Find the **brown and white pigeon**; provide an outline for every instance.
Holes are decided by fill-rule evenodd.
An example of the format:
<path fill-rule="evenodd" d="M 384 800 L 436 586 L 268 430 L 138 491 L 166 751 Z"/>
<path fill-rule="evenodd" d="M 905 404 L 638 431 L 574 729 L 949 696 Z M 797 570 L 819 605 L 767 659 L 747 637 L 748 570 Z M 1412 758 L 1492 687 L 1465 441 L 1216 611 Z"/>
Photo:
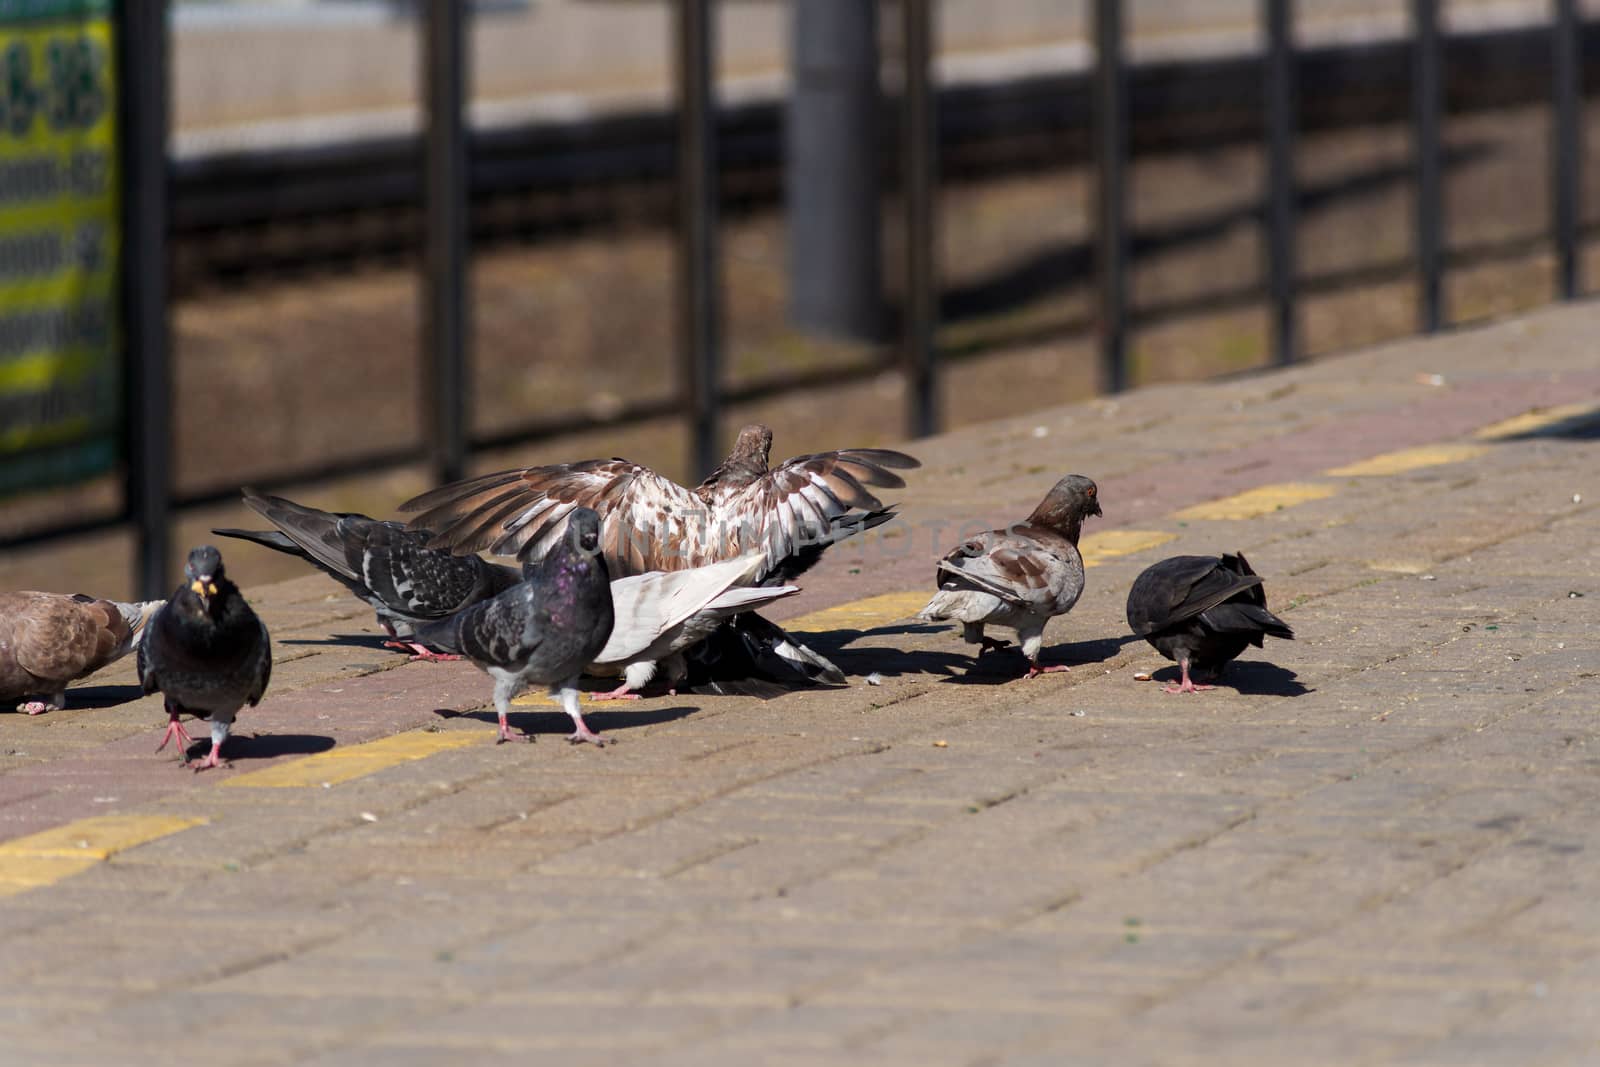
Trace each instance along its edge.
<path fill-rule="evenodd" d="M 1180 664 L 1180 685 L 1164 687 L 1166 693 L 1190 693 L 1215 687 L 1191 681 L 1191 671 L 1215 676 L 1248 646 L 1264 647 L 1264 636 L 1294 639 L 1291 628 L 1267 609 L 1263 583 L 1241 553 L 1217 556 L 1181 555 L 1158 562 L 1141 573 L 1130 588 L 1126 608 L 1129 625 L 1167 658 Z"/>
<path fill-rule="evenodd" d="M 616 623 L 604 648 L 586 670 L 588 674 L 623 675 L 624 683 L 612 692 L 595 695 L 594 699 L 630 699 L 656 676 L 658 663 L 664 668 L 669 686 L 683 679 L 688 670 L 682 653 L 711 635 L 727 619 L 800 592 L 799 586 L 748 586 L 739 584 L 753 579 L 762 565 L 762 555 L 753 552 L 746 556 L 693 569 L 622 577 L 610 582 Z"/>
<path fill-rule="evenodd" d="M 906 483 L 894 470 L 920 467 L 919 461 L 901 452 L 878 449 L 847 449 L 795 457 L 772 469 L 768 465 L 773 434 L 763 425 L 742 428 L 731 453 L 705 481 L 691 490 L 629 460 L 615 458 L 503 471 L 436 488 L 401 505 L 401 511 L 419 512 L 409 528 L 436 531 L 429 543 L 459 552 L 488 551 L 538 560 L 558 542 L 569 515 L 578 507 L 592 508 L 600 515 L 605 563 L 614 577 L 696 568 L 759 551 L 764 559 L 755 584 L 785 584 L 815 564 L 829 545 L 886 521 L 894 515 L 867 487 L 902 488 Z"/>
<path fill-rule="evenodd" d="M 984 625 L 1000 625 L 1016 630 L 1029 665 L 1025 678 L 1070 669 L 1064 665 L 1040 666 L 1038 661 L 1046 621 L 1071 610 L 1084 589 L 1084 565 L 1077 546 L 1083 519 L 1102 514 L 1094 481 L 1081 475 L 1069 475 L 1059 480 L 1024 522 L 978 535 L 944 556 L 936 571 L 937 592 L 919 614 L 920 619 L 961 621 L 965 641 L 980 645 L 979 654 L 1009 644 L 984 636 Z"/>
<path fill-rule="evenodd" d="M 257 704 L 267 689 L 272 665 L 269 633 L 232 581 L 227 578 L 219 551 L 210 545 L 192 549 L 185 566 L 185 581 L 150 621 L 148 636 L 140 643 L 137 660 L 139 677 L 145 693 L 162 692 L 169 719 L 158 753 L 175 737 L 185 752 L 192 739 L 179 721 L 182 713 L 211 722 L 212 750 L 196 766 L 196 770 L 220 766 L 220 752 L 240 708 Z"/>
<path fill-rule="evenodd" d="M 246 488 L 241 491 L 246 504 L 278 528 L 271 531 L 214 529 L 215 534 L 242 539 L 307 560 L 374 608 L 379 623 L 393 639 L 386 644 L 411 651 L 414 659 L 454 659 L 459 657 L 437 654 L 411 639 L 418 625 L 443 619 L 520 583 L 519 569 L 426 546 L 431 533 L 407 529 L 403 523 L 376 520 L 355 513 L 330 513 Z"/>
<path fill-rule="evenodd" d="M 575 508 L 556 547 L 540 561 L 523 564 L 524 581 L 490 599 L 474 604 L 450 618 L 418 627 L 418 640 L 462 655 L 493 678 L 500 742 L 513 741 L 508 724 L 509 701 L 528 684 L 548 685 L 577 728 L 568 740 L 604 743 L 585 723 L 579 709 L 577 683 L 583 668 L 602 651 L 612 631 L 614 619 L 610 584 L 600 546 L 600 519 L 590 508 Z"/>
<path fill-rule="evenodd" d="M 15 706 L 17 711 L 32 715 L 65 707 L 67 684 L 85 677 L 126 655 L 141 641 L 149 620 L 164 602 L 121 603 L 80 594 L 21 591 L 0 593 L 0 702 L 23 701 Z"/>

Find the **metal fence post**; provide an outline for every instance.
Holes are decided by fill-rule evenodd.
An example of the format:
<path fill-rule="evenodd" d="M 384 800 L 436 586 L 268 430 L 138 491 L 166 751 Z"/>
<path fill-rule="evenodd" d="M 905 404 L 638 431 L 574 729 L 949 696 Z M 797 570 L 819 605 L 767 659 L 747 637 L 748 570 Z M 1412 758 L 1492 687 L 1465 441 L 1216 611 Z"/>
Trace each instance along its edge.
<path fill-rule="evenodd" d="M 718 403 L 721 354 L 721 301 L 718 253 L 718 187 L 714 89 L 715 13 L 711 0 L 678 0 L 677 51 L 678 141 L 678 343 L 683 395 L 690 424 L 689 470 L 699 476 L 711 471 L 717 462 Z"/>
<path fill-rule="evenodd" d="M 121 299 L 128 380 L 125 390 L 126 511 L 138 534 L 133 571 L 135 595 L 147 599 L 167 596 L 171 545 L 171 387 L 167 299 L 168 159 L 169 106 L 167 8 L 166 0 L 124 0 L 116 7 L 122 170 L 123 178 Z"/>
<path fill-rule="evenodd" d="M 933 5 L 927 0 L 901 0 L 902 30 L 902 152 L 906 274 L 902 341 L 907 400 L 906 435 L 918 438 L 936 433 L 939 423 L 936 331 L 939 300 L 939 283 L 936 256 L 936 220 L 935 199 L 939 161 L 935 89 L 931 70 L 933 50 Z"/>
<path fill-rule="evenodd" d="M 1573 299 L 1580 295 L 1582 287 L 1580 256 L 1581 244 L 1581 166 L 1583 146 L 1582 115 L 1582 28 L 1576 0 L 1555 0 L 1555 18 L 1552 31 L 1553 109 L 1552 151 L 1554 236 L 1558 260 L 1558 291 L 1563 299 Z"/>
<path fill-rule="evenodd" d="M 1298 358 L 1298 339 L 1296 323 L 1296 234 L 1297 218 L 1294 146 L 1298 115 L 1296 59 L 1293 37 L 1292 0 L 1264 0 L 1263 15 L 1266 29 L 1265 84 L 1268 201 L 1266 210 L 1267 268 L 1271 310 L 1271 350 L 1276 364 L 1287 364 Z"/>
<path fill-rule="evenodd" d="M 1419 316 L 1421 332 L 1434 333 L 1444 324 L 1445 315 L 1442 285 L 1442 246 L 1443 216 L 1440 137 L 1441 109 L 1441 45 L 1438 15 L 1438 0 L 1412 0 L 1413 36 L 1413 130 L 1416 177 L 1416 254 L 1419 276 Z"/>
<path fill-rule="evenodd" d="M 466 5 L 456 0 L 428 0 L 422 41 L 426 107 L 425 160 L 425 278 L 422 382 L 425 423 L 429 428 L 428 449 L 432 476 L 440 483 L 458 480 L 465 474 L 468 423 L 467 402 L 470 341 L 467 274 L 469 174 L 465 104 L 467 78 Z"/>
<path fill-rule="evenodd" d="M 1103 389 L 1111 393 L 1126 388 L 1129 380 L 1127 361 L 1127 228 L 1126 224 L 1125 167 L 1128 144 L 1127 115 L 1127 83 L 1122 50 L 1121 0 L 1094 0 L 1095 71 L 1094 126 L 1097 202 L 1096 268 L 1099 295 L 1100 379 Z"/>

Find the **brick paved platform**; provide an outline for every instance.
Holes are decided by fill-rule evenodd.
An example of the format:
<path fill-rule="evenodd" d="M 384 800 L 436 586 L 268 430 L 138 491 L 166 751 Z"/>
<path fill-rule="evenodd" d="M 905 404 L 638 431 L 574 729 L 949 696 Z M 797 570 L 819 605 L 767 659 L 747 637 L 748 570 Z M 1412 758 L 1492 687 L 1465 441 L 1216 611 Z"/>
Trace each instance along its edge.
<path fill-rule="evenodd" d="M 252 589 L 247 550 L 230 551 L 230 568 L 273 629 L 279 662 L 267 700 L 242 716 L 231 768 L 195 776 L 154 750 L 162 717 L 156 700 L 136 700 L 128 661 L 74 692 L 62 713 L 0 717 L 0 1056 L 4 1064 L 931 1064 L 1507 1064 L 1600 1063 L 1600 721 L 1596 715 L 1600 589 L 1600 308 L 1579 306 L 1233 382 L 1159 388 L 923 441 L 900 523 L 834 553 L 787 610 L 856 679 L 849 689 L 753 700 L 693 695 L 596 710 L 590 723 L 619 742 L 606 750 L 562 744 L 563 715 L 539 698 L 512 716 L 538 743 L 495 747 L 486 678 L 463 665 L 412 664 L 376 647 L 369 613 L 321 576 Z M 955 633 L 906 619 L 929 584 L 933 554 L 967 528 L 1022 515 L 1057 476 L 1072 470 L 1098 479 L 1105 515 L 1088 527 L 1089 589 L 1076 610 L 1047 630 L 1046 656 L 1073 663 L 1072 673 L 1006 684 L 997 660 L 975 674 Z M 1300 639 L 1249 652 L 1214 693 L 1170 697 L 1135 673 L 1175 671 L 1126 630 L 1122 602 L 1134 574 L 1166 553 L 1245 550 Z"/>

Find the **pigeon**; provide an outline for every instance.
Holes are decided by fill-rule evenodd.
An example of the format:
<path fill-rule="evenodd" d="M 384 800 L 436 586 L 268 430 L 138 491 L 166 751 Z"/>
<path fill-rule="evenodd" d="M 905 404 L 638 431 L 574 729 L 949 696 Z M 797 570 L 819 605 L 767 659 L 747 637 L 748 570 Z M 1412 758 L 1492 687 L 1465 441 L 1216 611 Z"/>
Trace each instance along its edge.
<path fill-rule="evenodd" d="M 1071 609 L 1082 594 L 1085 578 L 1083 561 L 1077 547 L 1082 522 L 1086 517 L 1102 515 L 1094 481 L 1081 475 L 1067 475 L 1056 484 L 1023 523 L 984 533 L 961 544 L 944 557 L 936 569 L 937 592 L 917 616 L 926 620 L 960 620 L 965 641 L 981 645 L 978 655 L 1010 644 L 984 636 L 985 624 L 1002 625 L 1016 630 L 1029 665 L 1025 678 L 1069 669 L 1066 665 L 1040 666 L 1038 660 L 1046 621 Z"/>
<path fill-rule="evenodd" d="M 214 528 L 213 533 L 245 540 L 298 557 L 316 566 L 374 608 L 379 623 L 393 639 L 384 644 L 411 651 L 412 659 L 439 660 L 460 658 L 432 651 L 410 638 L 419 624 L 442 619 L 514 586 L 522 580 L 519 569 L 491 563 L 473 555 L 456 555 L 446 550 L 426 548 L 430 532 L 408 530 L 403 523 L 375 520 L 361 514 L 325 512 L 247 488 L 241 491 L 246 504 L 278 528 L 269 532 Z"/>
<path fill-rule="evenodd" d="M 592 509 L 579 507 L 573 510 L 559 544 L 541 561 L 523 563 L 523 581 L 492 598 L 473 605 L 447 619 L 418 626 L 417 640 L 463 655 L 495 680 L 494 696 L 501 743 L 513 740 L 507 721 L 510 700 L 529 683 L 548 685 L 576 726 L 569 741 L 605 743 L 585 725 L 579 709 L 577 683 L 582 669 L 602 652 L 613 630 L 613 603 L 605 561 L 600 550 L 600 518 Z"/>
<path fill-rule="evenodd" d="M 87 676 L 127 654 L 141 641 L 150 618 L 164 602 L 122 603 L 81 594 L 23 591 L 0 594 L 0 701 L 22 700 L 15 710 L 31 715 L 64 708 L 68 683 Z"/>
<path fill-rule="evenodd" d="M 769 469 L 772 432 L 763 425 L 743 427 L 729 456 L 705 481 L 691 491 L 630 460 L 615 458 L 504 471 L 439 487 L 402 504 L 401 512 L 420 512 L 408 526 L 435 531 L 428 544 L 461 552 L 488 551 L 537 560 L 559 540 L 568 515 L 582 505 L 601 513 L 604 556 L 615 577 L 690 569 L 760 551 L 764 562 L 753 584 L 785 585 L 814 565 L 831 544 L 889 520 L 895 514 L 866 488 L 904 488 L 905 482 L 894 470 L 920 467 L 919 461 L 901 452 L 878 449 L 850 449 L 798 456 Z"/>
<path fill-rule="evenodd" d="M 847 686 L 847 678 L 835 664 L 753 610 L 726 620 L 713 634 L 688 652 L 689 683 L 697 691 L 770 698 L 786 692 L 796 685 Z"/>
<path fill-rule="evenodd" d="M 1146 638 L 1163 656 L 1180 664 L 1181 684 L 1164 688 L 1166 693 L 1191 693 L 1215 687 L 1193 683 L 1190 669 L 1214 676 L 1249 645 L 1264 647 L 1264 635 L 1293 640 L 1292 629 L 1267 609 L 1262 579 L 1252 570 L 1242 553 L 1218 556 L 1176 556 L 1154 564 L 1141 573 L 1131 587 L 1127 602 L 1127 619 L 1135 634 Z"/>
<path fill-rule="evenodd" d="M 659 662 L 665 667 L 667 684 L 674 685 L 688 673 L 683 651 L 705 639 L 728 618 L 800 592 L 796 585 L 752 587 L 737 584 L 752 578 L 761 568 L 763 557 L 757 552 L 742 557 L 693 569 L 623 577 L 610 582 L 616 623 L 605 646 L 587 669 L 588 674 L 623 674 L 624 684 L 612 691 L 594 696 L 596 700 L 637 698 L 637 691 L 654 679 Z"/>
<path fill-rule="evenodd" d="M 137 658 L 138 674 L 145 694 L 162 691 L 169 722 L 157 753 L 175 737 L 186 752 L 192 739 L 179 721 L 182 713 L 211 721 L 212 748 L 194 769 L 220 766 L 220 750 L 242 705 L 257 706 L 268 685 L 272 665 L 269 632 L 225 573 L 220 552 L 209 544 L 190 551 L 185 568 L 185 581 L 148 624 L 149 634 L 139 645 Z"/>

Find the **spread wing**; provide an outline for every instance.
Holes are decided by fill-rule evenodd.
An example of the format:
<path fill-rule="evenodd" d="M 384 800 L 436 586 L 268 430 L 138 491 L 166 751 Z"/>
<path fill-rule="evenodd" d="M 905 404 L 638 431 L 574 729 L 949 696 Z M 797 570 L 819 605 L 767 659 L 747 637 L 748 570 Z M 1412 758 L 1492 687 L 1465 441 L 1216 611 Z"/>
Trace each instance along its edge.
<path fill-rule="evenodd" d="M 798 456 L 718 500 L 717 521 L 713 531 L 721 540 L 711 547 L 719 560 L 750 551 L 761 551 L 764 557 L 763 576 L 775 575 L 788 582 L 815 563 L 826 546 L 887 520 L 893 513 L 866 487 L 903 488 L 906 482 L 892 469 L 919 467 L 918 461 L 902 453 L 875 449 L 852 449 Z"/>
<path fill-rule="evenodd" d="M 643 466 L 620 458 L 510 470 L 469 479 L 426 492 L 401 505 L 400 511 L 420 512 L 407 527 L 437 531 L 427 545 L 460 553 L 485 550 L 526 559 L 540 559 L 561 537 L 567 517 L 577 507 L 591 507 L 601 515 L 604 556 L 613 577 L 698 566 L 694 558 L 709 517 L 706 505 L 686 489 Z"/>
<path fill-rule="evenodd" d="M 541 558 L 556 542 L 572 509 L 584 505 L 601 515 L 603 552 L 612 577 L 694 568 L 759 551 L 763 558 L 762 577 L 777 573 L 786 580 L 808 567 L 828 544 L 885 520 L 891 514 L 865 486 L 899 488 L 905 483 L 892 469 L 918 466 L 914 458 L 885 450 L 859 449 L 800 456 L 742 486 L 724 490 L 713 484 L 703 488 L 705 498 L 642 466 L 623 459 L 597 460 L 500 472 L 434 489 L 401 505 L 401 511 L 419 512 L 407 527 L 438 531 L 428 545 L 466 553 L 485 549 L 530 560 Z"/>

